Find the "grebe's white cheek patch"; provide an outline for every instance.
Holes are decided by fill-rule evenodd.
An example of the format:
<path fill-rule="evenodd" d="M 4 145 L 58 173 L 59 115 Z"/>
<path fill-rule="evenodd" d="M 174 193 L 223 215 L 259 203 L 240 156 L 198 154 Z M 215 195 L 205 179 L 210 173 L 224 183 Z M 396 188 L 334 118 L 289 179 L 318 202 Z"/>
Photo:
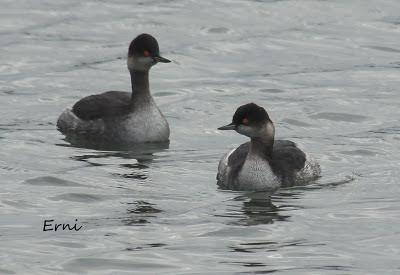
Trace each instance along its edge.
<path fill-rule="evenodd" d="M 254 132 L 254 131 L 250 126 L 240 125 L 238 127 L 237 125 L 236 131 L 240 134 L 250 137 L 253 137 L 255 133 Z"/>
<path fill-rule="evenodd" d="M 134 56 L 130 56 L 129 58 L 128 56 L 127 65 L 129 70 L 146 71 L 148 71 L 153 64 L 154 64 L 154 60 L 150 57 L 139 57 L 135 58 Z"/>
<path fill-rule="evenodd" d="M 128 57 L 127 62 L 127 66 L 129 70 L 133 70 L 135 67 L 134 57 L 132 56 L 130 57 Z"/>
<path fill-rule="evenodd" d="M 138 57 L 137 59 L 137 63 L 148 64 L 150 64 L 154 62 L 154 60 L 150 57 Z"/>
<path fill-rule="evenodd" d="M 275 128 L 272 122 L 268 122 L 266 126 L 267 132 L 268 137 L 273 138 L 274 138 L 275 134 Z"/>

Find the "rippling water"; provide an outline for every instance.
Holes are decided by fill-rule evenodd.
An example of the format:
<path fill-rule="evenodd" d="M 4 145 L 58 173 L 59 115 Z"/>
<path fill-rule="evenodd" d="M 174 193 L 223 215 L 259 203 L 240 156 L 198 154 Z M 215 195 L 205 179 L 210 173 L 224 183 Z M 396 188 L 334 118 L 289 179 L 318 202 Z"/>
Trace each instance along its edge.
<path fill-rule="evenodd" d="M 0 175 L 0 274 L 217 274 L 250 273 L 307 274 L 400 274 L 400 190 L 398 186 L 400 157 L 400 14 L 400 2 L 396 0 L 311 1 L 160 1 L 15 1 L 1 0 L 0 23 Z M 62 110 L 84 96 L 108 90 L 129 90 L 129 78 L 124 57 L 130 40 L 143 31 L 157 36 L 163 54 L 175 63 L 157 65 L 151 72 L 152 93 L 171 125 L 172 136 L 169 148 L 136 148 L 130 151 L 100 151 L 69 146 L 55 129 L 55 121 Z M 265 107 L 276 125 L 278 138 L 290 138 L 319 160 L 324 176 L 316 183 L 306 187 L 282 190 L 269 200 L 264 195 L 217 190 L 215 178 L 217 164 L 221 155 L 247 139 L 237 134 L 219 132 L 215 128 L 228 122 L 237 106 L 253 101 Z M 63 224 L 77 222 L 84 227 L 78 232 L 42 232 L 43 223 L 47 218 Z"/>

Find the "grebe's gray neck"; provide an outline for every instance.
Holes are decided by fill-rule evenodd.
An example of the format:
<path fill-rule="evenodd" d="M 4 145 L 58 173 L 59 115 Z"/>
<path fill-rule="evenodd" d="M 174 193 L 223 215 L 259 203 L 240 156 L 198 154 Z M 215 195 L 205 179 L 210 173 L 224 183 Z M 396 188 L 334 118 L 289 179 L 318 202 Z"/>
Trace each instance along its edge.
<path fill-rule="evenodd" d="M 149 82 L 149 71 L 144 71 L 130 70 L 131 79 L 132 91 L 132 99 L 135 98 L 145 98 L 150 95 Z"/>
<path fill-rule="evenodd" d="M 271 157 L 273 149 L 274 139 L 274 138 L 266 140 L 266 139 L 261 138 L 257 137 L 258 138 L 251 138 L 249 153 L 249 155 L 256 155 L 263 158 L 267 157 Z"/>
<path fill-rule="evenodd" d="M 264 157 L 271 157 L 273 149 L 274 141 L 275 129 L 273 124 L 270 120 L 261 127 L 260 134 L 256 136 L 251 137 L 250 147 L 249 154 L 253 154 Z"/>

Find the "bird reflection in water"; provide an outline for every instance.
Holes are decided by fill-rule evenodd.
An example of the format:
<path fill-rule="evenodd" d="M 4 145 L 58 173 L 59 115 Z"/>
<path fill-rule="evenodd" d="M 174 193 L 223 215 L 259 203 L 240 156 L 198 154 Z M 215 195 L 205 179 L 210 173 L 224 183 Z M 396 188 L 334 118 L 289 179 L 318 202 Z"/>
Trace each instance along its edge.
<path fill-rule="evenodd" d="M 239 196 L 234 199 L 236 201 L 242 201 L 243 203 L 240 210 L 239 220 L 233 222 L 234 224 L 250 226 L 262 224 L 270 224 L 276 221 L 283 221 L 287 220 L 290 216 L 282 214 L 283 211 L 280 206 L 276 206 L 272 201 L 270 193 L 262 192 L 254 192 L 252 193 L 247 193 L 243 195 Z"/>
<path fill-rule="evenodd" d="M 140 144 L 134 147 L 132 147 L 126 150 L 102 151 L 93 151 L 89 153 L 78 155 L 71 157 L 73 159 L 78 161 L 82 161 L 87 163 L 91 166 L 101 166 L 108 165 L 107 159 L 117 158 L 129 161 L 125 163 L 118 163 L 119 167 L 128 172 L 125 173 L 113 173 L 113 175 L 120 176 L 124 178 L 128 178 L 140 180 L 145 180 L 148 178 L 147 173 L 149 167 L 153 160 L 157 158 L 155 154 L 163 151 L 169 148 L 169 143 L 151 143 L 147 144 Z M 132 164 L 132 160 L 138 161 Z"/>
<path fill-rule="evenodd" d="M 68 143 L 58 144 L 56 145 L 60 146 L 91 149 L 102 151 L 132 151 L 153 150 L 161 150 L 169 148 L 169 141 L 164 142 L 144 143 L 138 143 L 122 145 L 108 142 L 96 142 L 73 136 L 69 136 L 62 139 Z"/>
<path fill-rule="evenodd" d="M 162 212 L 162 210 L 156 208 L 155 204 L 150 203 L 145 201 L 137 201 L 132 203 L 128 203 L 129 207 L 127 210 L 127 214 L 126 217 L 122 218 L 121 220 L 124 225 L 131 226 L 137 226 L 144 225 L 150 222 L 147 219 L 156 217 L 156 213 L 157 214 Z"/>
<path fill-rule="evenodd" d="M 306 186 L 299 186 L 288 188 L 284 188 L 273 194 L 265 192 L 248 192 L 234 198 L 233 201 L 241 201 L 242 203 L 240 210 L 236 210 L 239 206 L 235 203 L 235 210 L 231 210 L 225 214 L 219 216 L 235 218 L 235 222 L 229 222 L 232 224 L 249 226 L 263 224 L 271 224 L 277 221 L 286 221 L 290 218 L 289 214 L 291 210 L 295 210 L 303 207 L 304 206 L 294 204 L 295 201 L 303 196 L 303 193 L 309 190 L 315 190 L 329 188 L 334 188 L 353 181 L 356 177 L 352 176 L 347 176 L 342 179 L 329 180 L 325 181 L 318 181 Z M 274 205 L 279 203 L 279 206 Z"/>

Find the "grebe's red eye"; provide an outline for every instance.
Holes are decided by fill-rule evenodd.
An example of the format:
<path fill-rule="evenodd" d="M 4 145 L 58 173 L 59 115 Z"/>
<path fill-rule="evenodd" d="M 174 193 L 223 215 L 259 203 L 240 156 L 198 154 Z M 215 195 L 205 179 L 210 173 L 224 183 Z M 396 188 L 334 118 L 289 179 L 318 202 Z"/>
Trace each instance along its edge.
<path fill-rule="evenodd" d="M 150 56 L 150 52 L 146 50 L 143 52 L 144 57 L 145 56 L 146 57 Z"/>
<path fill-rule="evenodd" d="M 242 121 L 242 122 L 244 125 L 248 125 L 249 121 L 247 118 L 243 118 Z"/>

